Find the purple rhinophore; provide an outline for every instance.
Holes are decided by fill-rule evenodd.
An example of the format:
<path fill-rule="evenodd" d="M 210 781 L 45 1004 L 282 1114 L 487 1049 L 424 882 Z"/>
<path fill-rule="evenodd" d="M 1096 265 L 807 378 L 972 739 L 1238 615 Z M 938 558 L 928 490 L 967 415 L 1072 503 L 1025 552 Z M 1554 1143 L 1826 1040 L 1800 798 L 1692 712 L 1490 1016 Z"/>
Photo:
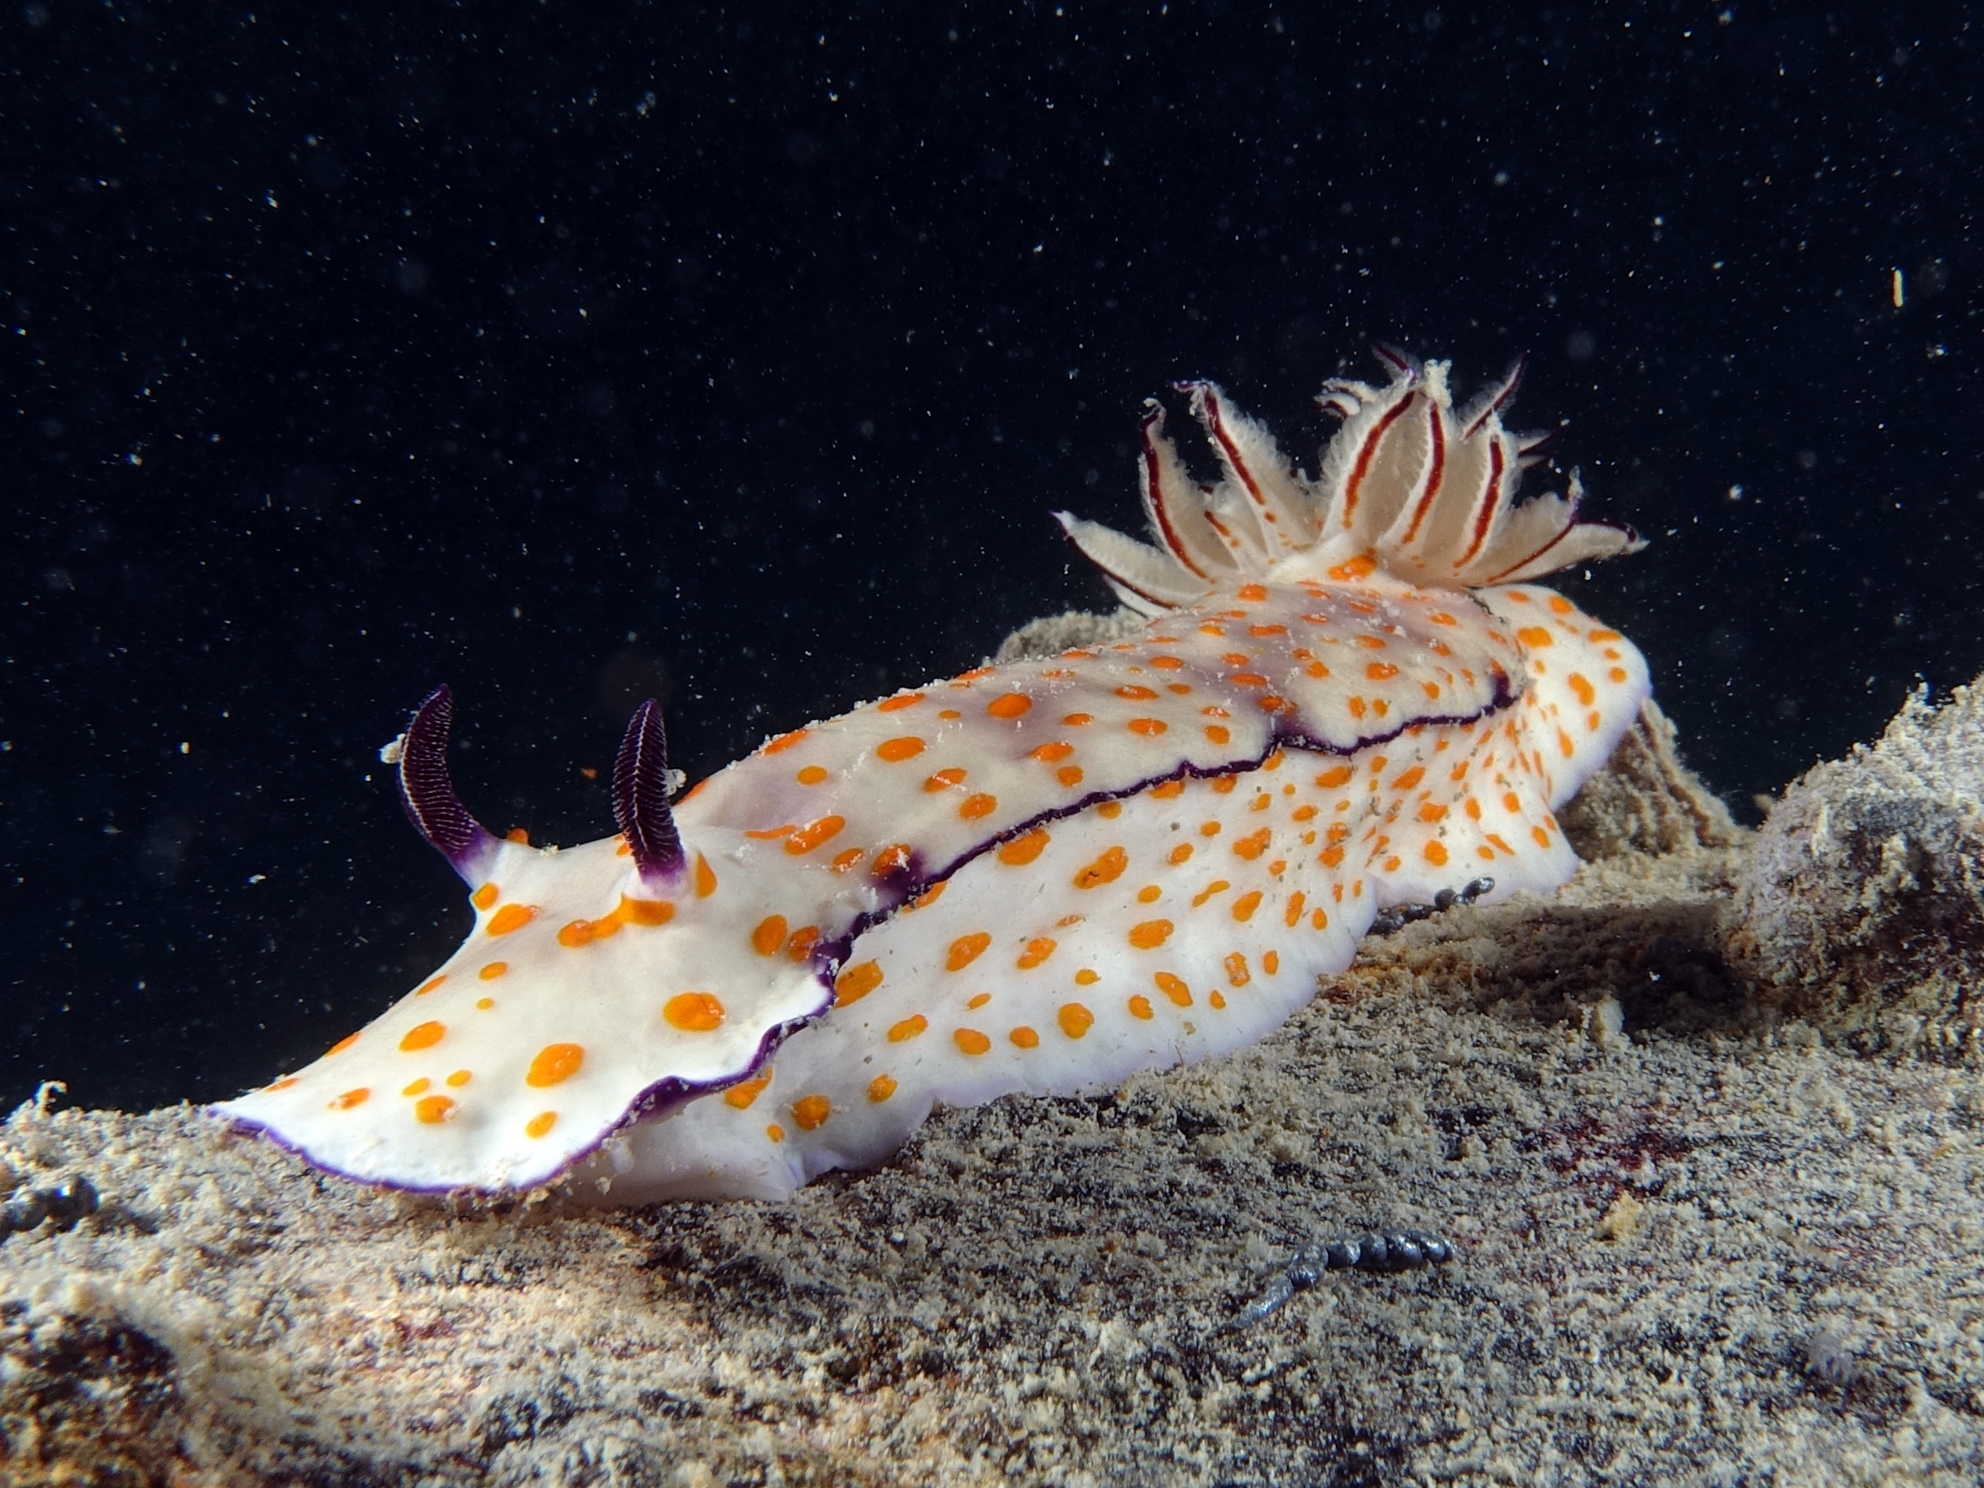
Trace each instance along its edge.
<path fill-rule="evenodd" d="M 615 760 L 612 783 L 613 807 L 616 824 L 625 838 L 644 880 L 674 879 L 685 861 L 684 849 L 668 803 L 668 774 L 665 737 L 659 702 L 649 698 L 633 715 Z"/>
<path fill-rule="evenodd" d="M 498 848 L 498 840 L 471 815 L 454 790 L 445 757 L 452 718 L 452 690 L 444 684 L 433 691 L 415 711 L 402 738 L 398 762 L 398 780 L 402 803 L 410 820 L 423 837 L 442 854 L 460 876 L 474 887 L 486 877 L 484 870 Z"/>

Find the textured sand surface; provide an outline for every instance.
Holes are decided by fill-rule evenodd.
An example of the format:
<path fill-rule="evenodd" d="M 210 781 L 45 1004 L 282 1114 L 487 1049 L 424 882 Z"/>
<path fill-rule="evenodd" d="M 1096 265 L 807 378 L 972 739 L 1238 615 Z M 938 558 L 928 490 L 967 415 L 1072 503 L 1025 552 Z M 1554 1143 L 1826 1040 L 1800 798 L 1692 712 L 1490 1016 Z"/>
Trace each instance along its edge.
<path fill-rule="evenodd" d="M 1752 844 L 1676 767 L 1656 714 L 1565 820 L 1592 861 L 1560 895 L 1450 913 L 1367 945 L 1354 969 L 1262 1047 L 1202 1067 L 1143 1076 L 1096 1099 L 1012 1099 L 935 1118 L 886 1170 L 822 1181 L 786 1201 L 583 1212 L 558 1199 L 491 1215 L 352 1188 L 183 1108 L 139 1115 L 23 1108 L 0 1131 L 0 1187 L 86 1173 L 110 1202 L 66 1234 L 45 1227 L 0 1241 L 0 1477 L 10 1484 L 809 1484 L 1976 1483 L 1984 1473 L 1984 1067 L 1968 1034 L 1871 1055 L 1752 992 L 1733 895 Z M 1255 1328 L 1221 1331 L 1305 1239 L 1378 1224 L 1431 1227 L 1460 1247 L 1450 1266 L 1406 1276 L 1334 1273 Z"/>

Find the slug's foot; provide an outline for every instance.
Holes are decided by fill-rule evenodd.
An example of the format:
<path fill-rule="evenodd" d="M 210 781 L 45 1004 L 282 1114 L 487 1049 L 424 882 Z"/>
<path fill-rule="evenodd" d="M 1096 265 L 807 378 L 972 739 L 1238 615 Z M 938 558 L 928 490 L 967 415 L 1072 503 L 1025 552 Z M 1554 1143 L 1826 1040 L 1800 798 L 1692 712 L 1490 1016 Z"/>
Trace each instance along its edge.
<path fill-rule="evenodd" d="M 1408 925 L 1458 907 L 1472 906 L 1479 898 L 1493 890 L 1495 879 L 1483 876 L 1472 880 L 1458 889 L 1443 889 L 1438 891 L 1432 904 L 1401 904 L 1381 911 L 1373 918 L 1368 934 L 1388 935 Z"/>
<path fill-rule="evenodd" d="M 1355 1238 L 1312 1243 L 1303 1247 L 1263 1293 L 1224 1326 L 1223 1331 L 1237 1331 L 1260 1322 L 1281 1308 L 1296 1292 L 1316 1285 L 1327 1271 L 1353 1269 L 1384 1273 L 1415 1270 L 1450 1261 L 1455 1252 L 1449 1241 L 1420 1230 L 1401 1230 L 1383 1233 L 1369 1232 Z"/>

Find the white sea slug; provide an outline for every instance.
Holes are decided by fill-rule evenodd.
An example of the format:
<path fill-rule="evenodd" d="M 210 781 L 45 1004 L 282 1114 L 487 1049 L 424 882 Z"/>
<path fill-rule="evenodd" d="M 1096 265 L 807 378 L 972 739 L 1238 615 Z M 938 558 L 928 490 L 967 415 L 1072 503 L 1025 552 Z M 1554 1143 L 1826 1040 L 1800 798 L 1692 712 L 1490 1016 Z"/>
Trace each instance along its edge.
<path fill-rule="evenodd" d="M 964 673 L 784 734 L 671 802 L 658 707 L 636 713 L 613 774 L 617 836 L 562 851 L 495 838 L 456 799 L 444 761 L 451 698 L 440 689 L 415 714 L 396 755 L 408 813 L 469 883 L 477 923 L 461 950 L 399 1003 L 306 1068 L 215 1109 L 332 1172 L 405 1189 L 503 1194 L 578 1176 L 616 1199 L 784 1195 L 825 1170 L 883 1161 L 939 1102 L 964 1107 L 1011 1093 L 1073 1094 L 1261 1040 L 1347 965 L 1377 911 L 1493 877 L 1493 897 L 1560 886 L 1577 864 L 1552 813 L 1605 760 L 1649 693 L 1644 661 L 1631 644 L 1531 578 L 1639 546 L 1630 530 L 1577 520 L 1578 492 L 1513 499 L 1535 448 L 1501 426 L 1516 374 L 1460 412 L 1452 407 L 1444 365 L 1386 351 L 1387 385 L 1331 380 L 1319 401 L 1344 420 L 1311 481 L 1208 382 L 1183 387 L 1224 473 L 1208 488 L 1190 479 L 1151 407 L 1139 472 L 1157 548 L 1063 514 L 1063 527 L 1148 625 L 1133 641 Z"/>

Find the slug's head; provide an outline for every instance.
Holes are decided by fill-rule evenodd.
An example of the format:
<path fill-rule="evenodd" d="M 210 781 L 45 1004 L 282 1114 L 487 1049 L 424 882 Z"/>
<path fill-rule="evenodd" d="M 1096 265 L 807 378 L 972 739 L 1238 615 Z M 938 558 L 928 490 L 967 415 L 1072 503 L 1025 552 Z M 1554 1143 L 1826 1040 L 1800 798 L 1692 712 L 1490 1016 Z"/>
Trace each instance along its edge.
<path fill-rule="evenodd" d="M 621 835 L 568 850 L 540 849 L 489 833 L 456 798 L 444 759 L 452 699 L 444 687 L 428 697 L 387 757 L 399 767 L 402 799 L 413 822 L 470 884 L 476 924 L 456 954 L 390 1010 L 308 1067 L 216 1109 L 333 1171 L 410 1190 L 521 1190 L 552 1180 L 631 1119 L 748 1077 L 785 1034 L 818 1014 L 832 998 L 824 951 L 781 935 L 775 946 L 753 930 L 776 919 L 777 884 L 746 861 L 728 861 L 715 844 L 685 843 L 668 804 L 669 773 L 657 704 L 648 702 L 635 714 L 615 765 L 614 804 Z"/>

